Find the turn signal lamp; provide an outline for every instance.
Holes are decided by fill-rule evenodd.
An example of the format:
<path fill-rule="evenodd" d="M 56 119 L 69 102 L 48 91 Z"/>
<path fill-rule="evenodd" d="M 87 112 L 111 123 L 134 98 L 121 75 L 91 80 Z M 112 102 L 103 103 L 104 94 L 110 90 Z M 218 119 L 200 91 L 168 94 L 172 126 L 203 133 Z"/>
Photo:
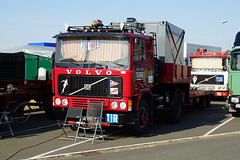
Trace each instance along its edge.
<path fill-rule="evenodd" d="M 229 94 L 233 94 L 233 91 L 231 90 L 229 90 Z"/>
<path fill-rule="evenodd" d="M 128 101 L 128 111 L 132 111 L 132 101 L 130 101 L 132 100 Z"/>
<path fill-rule="evenodd" d="M 55 99 L 54 95 L 52 98 L 53 106 L 54 106 Z"/>

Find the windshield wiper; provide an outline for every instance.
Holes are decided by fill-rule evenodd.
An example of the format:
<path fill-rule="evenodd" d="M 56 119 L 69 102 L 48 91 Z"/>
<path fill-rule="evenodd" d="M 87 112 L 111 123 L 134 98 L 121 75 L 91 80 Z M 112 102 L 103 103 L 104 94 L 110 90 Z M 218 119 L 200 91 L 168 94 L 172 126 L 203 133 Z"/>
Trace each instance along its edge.
<path fill-rule="evenodd" d="M 59 62 L 76 62 L 74 59 L 70 58 L 63 58 L 59 60 L 57 61 Z"/>
<path fill-rule="evenodd" d="M 95 68 L 99 69 L 107 69 L 109 67 L 105 64 L 102 64 L 91 61 L 85 61 L 90 63 L 93 64 L 100 66 Z"/>
<path fill-rule="evenodd" d="M 123 67 L 126 66 L 120 63 L 114 62 L 109 62 L 119 66 Z"/>

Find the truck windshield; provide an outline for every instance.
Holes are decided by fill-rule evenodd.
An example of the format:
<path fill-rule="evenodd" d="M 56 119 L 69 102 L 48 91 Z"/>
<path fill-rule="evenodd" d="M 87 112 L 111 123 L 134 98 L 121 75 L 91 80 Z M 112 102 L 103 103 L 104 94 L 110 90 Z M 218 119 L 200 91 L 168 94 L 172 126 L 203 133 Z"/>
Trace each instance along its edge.
<path fill-rule="evenodd" d="M 223 67 L 222 64 L 223 58 L 219 57 L 220 58 L 216 57 L 205 57 L 203 58 L 192 58 L 191 61 L 192 65 L 192 69 L 221 69 L 222 71 Z"/>
<path fill-rule="evenodd" d="M 55 63 L 56 67 L 73 68 L 99 68 L 104 67 L 102 68 L 117 69 L 127 69 L 129 66 L 129 41 L 127 38 L 119 37 L 63 37 L 60 39 L 58 39 L 58 43 L 56 59 Z"/>
<path fill-rule="evenodd" d="M 232 54 L 231 57 L 231 69 L 234 70 L 240 70 L 240 54 Z"/>

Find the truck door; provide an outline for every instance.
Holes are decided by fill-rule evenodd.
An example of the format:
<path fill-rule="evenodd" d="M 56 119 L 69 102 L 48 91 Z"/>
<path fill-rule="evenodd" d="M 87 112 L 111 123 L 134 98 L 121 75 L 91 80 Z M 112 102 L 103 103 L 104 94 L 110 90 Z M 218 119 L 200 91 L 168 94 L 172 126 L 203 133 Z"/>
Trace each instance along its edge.
<path fill-rule="evenodd" d="M 141 38 L 133 38 L 133 43 L 132 41 L 133 47 L 133 66 L 135 78 L 133 79 L 135 80 L 134 83 L 135 89 L 148 88 L 153 84 L 153 70 L 151 54 L 151 49 L 148 48 L 151 48 L 147 45 L 151 45 L 150 40 L 148 40 Z"/>

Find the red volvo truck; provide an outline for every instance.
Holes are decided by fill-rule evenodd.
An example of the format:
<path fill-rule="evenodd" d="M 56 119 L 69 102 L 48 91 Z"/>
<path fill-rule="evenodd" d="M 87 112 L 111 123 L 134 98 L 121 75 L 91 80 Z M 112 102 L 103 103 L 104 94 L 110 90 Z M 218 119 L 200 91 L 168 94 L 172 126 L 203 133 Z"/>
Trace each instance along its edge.
<path fill-rule="evenodd" d="M 147 131 L 148 126 L 152 124 L 157 119 L 163 116 L 169 121 L 175 123 L 179 121 L 182 115 L 183 108 L 183 104 L 192 102 L 198 104 L 203 108 L 210 104 L 210 99 L 211 91 L 190 91 L 191 67 L 182 65 L 183 59 L 183 51 L 184 31 L 176 26 L 166 21 L 148 22 L 137 22 L 135 18 L 128 18 L 126 22 L 111 22 L 109 26 L 104 26 L 100 20 L 95 20 L 91 26 L 67 26 L 67 33 L 61 33 L 55 36 L 57 44 L 55 62 L 53 72 L 53 93 L 54 91 L 53 104 L 56 110 L 65 110 L 69 107 L 80 107 L 87 109 L 88 102 L 98 102 L 104 105 L 103 121 L 102 125 L 109 126 L 133 125 L 134 130 L 136 134 L 141 134 Z"/>

